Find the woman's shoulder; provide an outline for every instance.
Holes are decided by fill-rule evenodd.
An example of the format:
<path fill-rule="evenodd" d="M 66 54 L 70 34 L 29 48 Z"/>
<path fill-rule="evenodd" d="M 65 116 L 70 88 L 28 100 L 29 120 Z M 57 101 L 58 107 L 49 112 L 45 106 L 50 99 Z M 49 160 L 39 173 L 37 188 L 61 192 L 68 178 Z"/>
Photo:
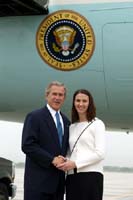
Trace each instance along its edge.
<path fill-rule="evenodd" d="M 97 117 L 95 117 L 94 122 L 94 124 L 101 126 L 105 126 L 104 122 L 99 118 Z"/>
<path fill-rule="evenodd" d="M 88 124 L 87 120 L 86 122 L 76 122 L 71 124 L 70 127 L 71 128 L 76 128 L 83 127 Z"/>

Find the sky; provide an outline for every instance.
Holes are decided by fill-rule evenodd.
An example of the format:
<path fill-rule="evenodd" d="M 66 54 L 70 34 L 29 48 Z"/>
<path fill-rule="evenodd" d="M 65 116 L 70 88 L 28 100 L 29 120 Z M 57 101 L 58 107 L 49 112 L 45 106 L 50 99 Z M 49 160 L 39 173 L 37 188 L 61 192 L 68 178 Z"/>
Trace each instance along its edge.
<path fill-rule="evenodd" d="M 125 134 L 127 133 L 113 132 L 106 132 L 106 148 L 105 165 L 108 166 L 112 166 L 129 167 L 133 167 L 133 133 Z M 21 150 L 21 141 L 23 124 L 19 123 L 8 122 L 0 121 L 0 157 L 4 157 L 8 159 L 10 159 L 16 163 L 25 161 L 25 156 L 23 152 Z"/>

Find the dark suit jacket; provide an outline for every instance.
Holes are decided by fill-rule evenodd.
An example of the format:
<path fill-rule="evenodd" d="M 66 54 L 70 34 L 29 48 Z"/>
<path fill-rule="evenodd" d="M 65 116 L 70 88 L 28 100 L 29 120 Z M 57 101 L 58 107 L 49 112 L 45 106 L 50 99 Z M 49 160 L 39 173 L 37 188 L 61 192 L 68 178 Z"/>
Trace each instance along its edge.
<path fill-rule="evenodd" d="M 38 110 L 32 112 L 28 114 L 25 120 L 23 131 L 22 140 L 22 150 L 26 155 L 25 175 L 24 184 L 25 192 L 28 191 L 34 190 L 47 193 L 51 193 L 55 192 L 60 178 L 62 179 L 62 187 L 64 184 L 64 172 L 61 171 L 56 169 L 51 163 L 54 157 L 60 155 L 61 155 L 65 156 L 67 151 L 68 145 L 69 129 L 70 121 L 62 114 L 61 114 L 63 119 L 64 127 L 64 132 L 62 148 L 60 147 L 59 142 L 56 126 L 52 117 L 49 111 L 46 106 L 45 107 Z"/>

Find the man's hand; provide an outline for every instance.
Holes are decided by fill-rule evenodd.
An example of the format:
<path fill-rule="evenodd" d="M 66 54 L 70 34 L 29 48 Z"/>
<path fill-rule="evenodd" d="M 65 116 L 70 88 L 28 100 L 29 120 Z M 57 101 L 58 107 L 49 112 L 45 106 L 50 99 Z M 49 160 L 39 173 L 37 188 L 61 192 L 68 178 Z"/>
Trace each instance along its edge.
<path fill-rule="evenodd" d="M 60 155 L 56 157 L 54 157 L 54 158 L 52 162 L 52 163 L 55 167 L 65 162 L 66 160 L 66 158 Z"/>

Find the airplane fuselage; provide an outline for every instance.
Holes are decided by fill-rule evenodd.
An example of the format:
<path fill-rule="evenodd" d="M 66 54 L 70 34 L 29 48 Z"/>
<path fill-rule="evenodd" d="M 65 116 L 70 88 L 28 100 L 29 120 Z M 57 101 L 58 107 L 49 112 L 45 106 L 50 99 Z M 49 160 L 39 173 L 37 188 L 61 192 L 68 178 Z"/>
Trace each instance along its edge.
<path fill-rule="evenodd" d="M 133 131 L 133 111 L 132 107 L 133 97 L 133 58 L 132 54 L 133 50 L 133 1 L 126 2 L 114 1 L 110 1 L 110 3 L 98 1 L 77 1 L 79 3 L 67 1 L 64 2 L 62 1 L 51 1 L 49 7 L 49 15 L 28 16 L 6 17 L 1 18 L 0 23 L 0 89 L 1 93 L 0 104 L 0 117 L 2 120 L 23 121 L 26 113 L 43 105 L 44 103 L 44 90 L 48 83 L 54 80 L 57 80 L 65 83 L 68 89 L 68 94 L 63 109 L 70 117 L 70 113 L 73 93 L 76 89 L 83 88 L 90 90 L 94 97 L 97 109 L 97 116 L 104 120 L 108 129 L 129 131 Z M 65 32 L 65 36 L 68 31 L 72 34 L 71 38 L 73 42 L 69 43 L 69 39 L 63 40 L 66 42 L 56 41 L 64 27 Z M 45 37 L 46 41 L 42 41 L 46 32 Z M 67 13 L 65 22 L 65 16 L 64 12 Z M 52 37 L 48 36 L 53 33 Z M 69 27 L 72 23 L 72 28 Z M 83 43 L 84 45 L 80 50 Z"/>

